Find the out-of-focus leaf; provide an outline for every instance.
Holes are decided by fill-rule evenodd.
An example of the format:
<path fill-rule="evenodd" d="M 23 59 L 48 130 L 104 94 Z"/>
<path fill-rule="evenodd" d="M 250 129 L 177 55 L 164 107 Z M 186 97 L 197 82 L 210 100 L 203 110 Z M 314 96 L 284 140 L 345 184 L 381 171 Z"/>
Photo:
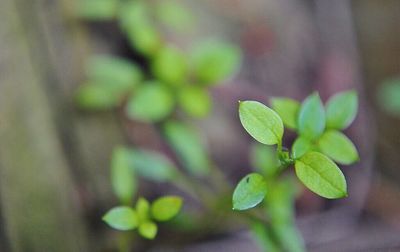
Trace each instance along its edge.
<path fill-rule="evenodd" d="M 172 86 L 178 86 L 182 85 L 185 81 L 187 77 L 187 69 L 188 67 L 185 56 L 181 51 L 174 47 L 170 46 L 166 46 L 159 50 L 154 59 L 151 66 L 153 74 L 160 80 Z"/>
<path fill-rule="evenodd" d="M 275 149 L 270 146 L 268 146 L 261 144 L 257 143 L 252 146 L 251 151 L 250 159 L 252 166 L 258 170 L 261 173 L 266 176 L 271 177 L 277 172 L 279 165 L 279 161 Z"/>
<path fill-rule="evenodd" d="M 158 221 L 167 221 L 171 219 L 177 215 L 181 209 L 183 202 L 182 198 L 181 198 L 177 196 L 165 196 L 159 198 L 152 203 L 151 208 L 151 213 L 153 218 Z"/>
<path fill-rule="evenodd" d="M 135 193 L 137 189 L 137 183 L 135 175 L 130 166 L 130 156 L 129 152 L 126 148 L 120 147 L 116 147 L 113 152 L 111 164 L 111 178 L 113 190 L 122 203 L 129 205 L 132 200 Z"/>
<path fill-rule="evenodd" d="M 315 193 L 323 197 L 330 199 L 342 198 L 347 196 L 347 187 L 345 177 L 341 171 L 334 162 L 324 155 L 320 153 L 316 152 L 308 152 L 303 156 L 295 162 L 295 168 L 296 174 L 306 187 Z"/>
<path fill-rule="evenodd" d="M 124 206 L 119 206 L 113 208 L 106 213 L 103 217 L 103 221 L 104 221 L 113 228 L 119 230 L 125 231 L 128 230 L 132 230 L 136 228 L 138 224 L 138 220 L 137 213 L 132 208 Z"/>
<path fill-rule="evenodd" d="M 346 92 L 342 92 L 335 95 L 329 99 L 326 106 L 327 126 L 328 128 L 337 129 L 342 129 L 346 128 L 351 124 L 355 117 L 357 113 L 358 105 L 358 99 L 356 91 L 348 91 Z"/>
<path fill-rule="evenodd" d="M 137 202 L 136 205 L 136 210 L 139 222 L 140 223 L 142 223 L 148 220 L 149 218 L 150 212 L 150 203 L 144 198 L 140 197 Z"/>
<path fill-rule="evenodd" d="M 146 122 L 155 122 L 160 121 L 164 119 L 173 111 L 174 107 L 174 99 L 172 94 L 170 90 L 164 85 L 160 83 L 156 82 L 147 82 L 142 85 L 129 100 L 126 109 L 127 114 L 129 118 L 138 120 Z"/>
<path fill-rule="evenodd" d="M 132 0 L 126 1 L 121 3 L 118 13 L 118 17 L 121 28 L 125 31 L 132 30 L 136 30 L 142 28 L 140 27 L 151 25 L 152 21 L 150 15 L 150 8 L 146 2 L 141 0 Z"/>
<path fill-rule="evenodd" d="M 325 132 L 318 141 L 318 147 L 320 148 L 321 152 L 331 158 L 335 161 L 339 163 L 348 165 L 356 162 L 359 158 L 357 150 L 353 143 L 342 133 L 338 131 L 334 130 L 330 130 Z"/>
<path fill-rule="evenodd" d="M 287 98 L 273 98 L 271 103 L 272 107 L 273 110 L 277 112 L 277 113 L 281 118 L 285 126 L 291 129 L 297 129 L 297 122 L 298 114 L 300 107 L 300 103 L 295 100 Z"/>
<path fill-rule="evenodd" d="M 239 103 L 239 115 L 241 123 L 247 132 L 255 139 L 261 143 L 268 145 L 272 145 L 281 143 L 284 129 L 282 120 L 277 113 L 263 104 L 259 102 L 255 101 L 245 101 Z"/>
<path fill-rule="evenodd" d="M 199 136 L 195 130 L 184 124 L 174 121 L 170 121 L 165 124 L 164 131 L 166 138 L 178 155 L 178 157 L 184 165 L 185 168 L 191 173 L 195 175 L 202 176 L 208 174 L 209 170 L 209 162 L 207 153 L 204 148 L 201 140 Z"/>
<path fill-rule="evenodd" d="M 107 86 L 95 83 L 86 83 L 81 85 L 77 91 L 75 98 L 75 100 L 79 107 L 88 110 L 106 110 L 111 109 L 117 106 L 120 102 L 120 97 L 113 94 L 109 92 L 109 90 Z"/>
<path fill-rule="evenodd" d="M 154 239 L 157 234 L 158 229 L 157 225 L 153 222 L 149 221 L 148 221 L 141 223 L 139 226 L 138 231 L 141 236 L 147 239 L 151 239 L 150 240 Z"/>
<path fill-rule="evenodd" d="M 241 54 L 240 50 L 236 47 L 230 44 L 221 42 L 219 41 L 211 40 L 198 44 L 192 51 L 192 55 L 191 59 L 193 71 L 199 82 L 209 85 L 214 84 L 218 84 L 222 81 L 230 77 L 235 74 L 238 70 L 241 62 Z"/>
<path fill-rule="evenodd" d="M 292 147 L 292 154 L 293 158 L 297 159 L 299 158 L 309 151 L 313 149 L 313 145 L 311 141 L 306 138 L 299 136 L 295 141 Z"/>
<path fill-rule="evenodd" d="M 275 252 L 280 252 L 281 250 L 276 242 L 273 238 L 274 236 L 269 227 L 263 223 L 259 222 L 252 222 L 250 228 L 251 231 L 256 241 L 260 248 L 260 251 Z"/>
<path fill-rule="evenodd" d="M 78 0 L 80 1 L 76 1 L 76 12 L 77 16 L 90 20 L 109 20 L 114 18 L 116 14 L 118 4 L 118 0 Z"/>
<path fill-rule="evenodd" d="M 299 112 L 298 119 L 298 127 L 300 135 L 308 139 L 313 140 L 319 137 L 324 131 L 326 122 L 325 115 L 325 110 L 322 103 L 318 93 L 314 93 L 305 99 L 302 104 Z"/>
<path fill-rule="evenodd" d="M 252 208 L 261 203 L 265 196 L 267 192 L 267 185 L 265 180 L 262 175 L 256 173 L 252 173 L 245 176 L 237 185 L 234 191 L 232 200 L 233 204 L 233 210 L 246 210 Z"/>
<path fill-rule="evenodd" d="M 380 88 L 378 94 L 378 101 L 381 108 L 382 108 L 388 113 L 395 116 L 400 116 L 400 78 L 396 78 L 398 79 L 391 79 L 384 82 Z"/>
<path fill-rule="evenodd" d="M 211 97 L 209 93 L 205 88 L 194 86 L 187 86 L 182 88 L 179 92 L 178 96 L 178 100 L 179 104 L 183 111 L 184 111 L 189 115 L 198 118 L 204 117 L 208 115 L 211 109 L 212 105 L 212 101 Z"/>
<path fill-rule="evenodd" d="M 194 19 L 193 15 L 192 15 L 191 11 L 182 4 L 175 1 L 159 1 L 156 6 L 156 14 L 161 23 L 178 31 L 186 31 L 193 27 Z"/>

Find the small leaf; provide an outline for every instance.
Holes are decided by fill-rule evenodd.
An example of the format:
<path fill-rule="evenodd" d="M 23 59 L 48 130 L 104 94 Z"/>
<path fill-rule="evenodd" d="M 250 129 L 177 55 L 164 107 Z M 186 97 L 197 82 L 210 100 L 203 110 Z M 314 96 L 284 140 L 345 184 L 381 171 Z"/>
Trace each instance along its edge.
<path fill-rule="evenodd" d="M 137 183 L 135 178 L 134 173 L 131 169 L 130 164 L 130 159 L 129 152 L 126 148 L 120 147 L 116 147 L 113 152 L 111 164 L 111 178 L 113 190 L 121 202 L 127 205 L 131 202 L 134 195 L 137 189 Z"/>
<path fill-rule="evenodd" d="M 164 125 L 164 133 L 167 139 L 171 146 L 175 151 L 178 155 L 179 160 L 184 164 L 184 168 L 188 170 L 191 173 L 198 176 L 202 176 L 206 175 L 209 171 L 209 167 L 210 165 L 207 153 L 202 143 L 201 139 L 196 130 L 184 124 L 172 121 L 169 122 Z"/>
<path fill-rule="evenodd" d="M 193 71 L 199 82 L 207 85 L 216 84 L 226 79 L 234 74 L 238 71 L 240 65 L 241 59 L 241 54 L 240 50 L 236 47 L 227 43 L 220 42 L 220 41 L 211 40 L 199 44 L 192 50 L 192 54 L 191 59 Z"/>
<path fill-rule="evenodd" d="M 132 48 L 146 56 L 153 57 L 158 51 L 162 47 L 162 43 L 161 36 L 159 32 L 155 27 L 150 25 L 142 26 L 141 25 L 140 29 L 130 29 L 126 31 L 127 36 Z"/>
<path fill-rule="evenodd" d="M 98 84 L 92 83 L 87 83 L 80 86 L 75 97 L 76 102 L 80 108 L 91 110 L 106 110 L 111 109 L 115 107 L 119 104 L 119 97 L 112 94 L 106 86 Z"/>
<path fill-rule="evenodd" d="M 141 224 L 140 225 L 138 229 L 139 234 L 143 237 L 147 239 L 154 239 L 157 233 L 158 229 L 157 225 L 154 222 L 148 221 Z"/>
<path fill-rule="evenodd" d="M 104 221 L 113 228 L 119 230 L 125 231 L 128 230 L 132 230 L 136 228 L 138 224 L 138 218 L 136 213 L 132 208 L 124 206 L 118 206 L 120 207 L 115 207 L 108 211 L 103 217 L 103 221 Z"/>
<path fill-rule="evenodd" d="M 347 196 L 347 187 L 345 178 L 343 174 L 336 164 L 323 154 L 316 152 L 308 152 L 298 160 L 295 163 L 295 170 L 298 177 L 303 183 L 308 188 L 315 193 L 321 196 L 330 199 L 341 198 Z"/>
<path fill-rule="evenodd" d="M 322 103 L 318 94 L 319 93 L 314 93 L 305 99 L 301 106 L 299 113 L 298 120 L 298 127 L 300 135 L 308 139 L 313 140 L 319 137 L 323 132 L 325 128 L 325 111 Z"/>
<path fill-rule="evenodd" d="M 281 143 L 284 129 L 282 121 L 278 114 L 266 106 L 259 102 L 255 101 L 245 101 L 240 103 L 239 108 L 239 112 L 240 120 L 242 124 L 245 129 L 253 138 L 262 143 L 268 145 L 272 145 Z"/>
<path fill-rule="evenodd" d="M 246 176 L 239 182 L 234 191 L 233 196 L 233 210 L 246 210 L 252 208 L 261 203 L 265 196 L 267 191 L 267 187 L 265 179 L 259 174 L 255 173 L 251 173 Z"/>
<path fill-rule="evenodd" d="M 156 6 L 156 13 L 159 20 L 165 25 L 176 30 L 181 31 L 187 31 L 188 29 L 193 27 L 194 18 L 190 10 L 180 3 L 175 1 L 159 1 Z"/>
<path fill-rule="evenodd" d="M 310 140 L 300 136 L 295 141 L 292 147 L 292 154 L 293 158 L 297 159 L 299 158 L 309 151 L 313 149 L 313 145 Z"/>
<path fill-rule="evenodd" d="M 174 99 L 169 89 L 160 83 L 153 81 L 155 82 L 148 82 L 144 84 L 137 91 L 129 100 L 126 108 L 127 114 L 129 118 L 134 119 L 145 122 L 155 122 L 160 121 L 166 118 L 172 111 L 174 107 Z"/>
<path fill-rule="evenodd" d="M 326 106 L 327 124 L 327 128 L 338 129 L 344 129 L 348 127 L 352 122 L 357 114 L 358 104 L 358 99 L 356 91 L 348 91 L 346 92 L 342 92 L 335 95 L 329 99 Z"/>
<path fill-rule="evenodd" d="M 117 8 L 118 2 L 117 0 L 81 0 L 76 2 L 77 4 L 76 8 L 77 6 L 76 12 L 77 16 L 83 18 L 90 20 L 98 21 L 99 20 L 109 20 L 115 17 L 116 12 Z"/>
<path fill-rule="evenodd" d="M 137 202 L 136 205 L 136 210 L 139 222 L 140 223 L 142 223 L 148 220 L 150 212 L 149 213 L 150 208 L 150 204 L 145 198 L 141 197 L 140 197 Z"/>
<path fill-rule="evenodd" d="M 278 115 L 282 118 L 283 124 L 287 127 L 291 129 L 297 129 L 297 122 L 298 114 L 300 107 L 300 103 L 294 100 L 286 98 L 273 98 L 271 103 L 272 107 L 273 110 L 277 112 Z"/>
<path fill-rule="evenodd" d="M 378 96 L 378 100 L 380 107 L 384 109 L 387 113 L 389 113 L 394 116 L 400 116 L 400 78 L 395 78 L 397 79 L 390 79 L 385 81 L 379 89 Z"/>
<path fill-rule="evenodd" d="M 270 146 L 265 145 L 257 143 L 256 143 L 252 146 L 251 151 L 250 160 L 253 167 L 254 167 L 265 176 L 271 177 L 277 173 L 279 166 L 279 162 L 276 151 Z"/>
<path fill-rule="evenodd" d="M 186 86 L 179 91 L 178 100 L 181 107 L 188 115 L 198 118 L 204 117 L 208 115 L 211 109 L 212 104 L 212 100 L 210 95 L 206 89 L 201 87 L 193 86 Z"/>
<path fill-rule="evenodd" d="M 154 59 L 151 63 L 151 68 L 154 75 L 160 80 L 172 86 L 179 86 L 183 84 L 187 77 L 187 68 L 188 68 L 185 56 L 181 51 L 174 47 L 170 46 L 167 46 L 159 50 Z"/>
<path fill-rule="evenodd" d="M 171 219 L 177 215 L 181 209 L 183 201 L 182 198 L 175 196 L 164 196 L 166 197 L 161 197 L 152 203 L 151 208 L 151 213 L 154 219 L 158 221 L 167 221 Z"/>
<path fill-rule="evenodd" d="M 338 131 L 334 130 L 329 130 L 322 135 L 318 142 L 318 147 L 320 148 L 321 152 L 331 158 L 338 163 L 348 165 L 353 163 L 359 160 L 359 158 L 357 150 L 353 143 L 342 133 Z"/>

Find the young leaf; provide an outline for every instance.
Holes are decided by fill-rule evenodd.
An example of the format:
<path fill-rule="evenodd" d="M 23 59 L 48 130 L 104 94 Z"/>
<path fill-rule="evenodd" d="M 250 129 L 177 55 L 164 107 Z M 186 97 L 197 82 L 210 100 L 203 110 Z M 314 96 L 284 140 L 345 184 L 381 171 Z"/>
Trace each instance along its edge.
<path fill-rule="evenodd" d="M 339 93 L 330 98 L 326 105 L 327 125 L 328 128 L 337 129 L 344 129 L 348 127 L 352 122 L 357 114 L 358 104 L 358 99 L 356 91 L 348 91 L 346 92 Z"/>
<path fill-rule="evenodd" d="M 300 135 L 308 139 L 313 140 L 319 137 L 323 132 L 325 128 L 325 111 L 322 103 L 318 94 L 319 93 L 314 93 L 305 99 L 302 104 L 299 112 L 298 119 L 298 127 Z"/>
<path fill-rule="evenodd" d="M 292 129 L 297 129 L 297 122 L 298 114 L 300 107 L 300 103 L 294 100 L 286 98 L 273 98 L 271 102 L 272 108 L 282 119 L 284 125 L 289 128 Z"/>
<path fill-rule="evenodd" d="M 335 161 L 341 164 L 349 165 L 359 160 L 359 158 L 357 150 L 353 143 L 342 133 L 338 131 L 334 130 L 329 130 L 322 135 L 318 142 L 318 147 L 320 148 L 321 152 L 331 158 Z"/>
<path fill-rule="evenodd" d="M 114 18 L 116 13 L 118 2 L 117 0 L 81 0 L 76 2 L 77 3 L 77 7 L 76 12 L 79 17 L 91 20 L 108 20 Z"/>
<path fill-rule="evenodd" d="M 240 103 L 239 108 L 239 112 L 240 120 L 242 124 L 245 129 L 253 138 L 262 143 L 268 145 L 272 145 L 281 143 L 284 129 L 282 121 L 278 114 L 266 106 L 259 102 L 255 101 L 245 101 Z"/>
<path fill-rule="evenodd" d="M 198 176 L 202 176 L 206 175 L 209 171 L 209 165 L 208 155 L 205 149 L 199 136 L 195 130 L 184 124 L 177 122 L 171 121 L 166 123 L 164 129 L 165 136 L 172 147 L 178 155 L 178 157 L 183 164 L 186 169 L 191 173 Z"/>
<path fill-rule="evenodd" d="M 154 75 L 160 80 L 172 86 L 179 86 L 183 84 L 187 77 L 187 68 L 188 68 L 185 56 L 181 51 L 174 47 L 170 46 L 167 46 L 159 50 L 151 64 L 151 68 Z"/>
<path fill-rule="evenodd" d="M 174 108 L 174 99 L 169 89 L 160 83 L 153 81 L 155 82 L 148 82 L 144 84 L 137 91 L 129 100 L 126 108 L 127 114 L 129 118 L 138 120 L 146 122 L 155 122 L 160 121 L 167 117 L 171 113 Z"/>
<path fill-rule="evenodd" d="M 267 187 L 266 182 L 262 175 L 255 173 L 251 173 L 246 176 L 239 182 L 234 191 L 232 200 L 233 204 L 233 210 L 246 210 L 252 208 L 261 203 L 265 196 L 267 192 Z"/>
<path fill-rule="evenodd" d="M 205 88 L 194 86 L 186 86 L 179 91 L 178 97 L 178 101 L 183 111 L 184 111 L 189 115 L 198 118 L 204 117 L 209 114 L 212 105 L 212 101 L 211 97 L 209 93 Z"/>
<path fill-rule="evenodd" d="M 150 25 L 144 25 L 137 29 L 130 29 L 126 31 L 127 36 L 132 48 L 146 56 L 153 57 L 158 51 L 162 47 L 162 43 L 161 36 L 158 31 L 154 26 Z"/>
<path fill-rule="evenodd" d="M 159 1 L 156 6 L 156 13 L 158 18 L 163 24 L 172 28 L 179 31 L 186 31 L 193 26 L 194 18 L 190 10 L 180 3 L 175 1 Z"/>
<path fill-rule="evenodd" d="M 132 208 L 124 206 L 118 206 L 120 207 L 115 207 L 108 211 L 103 217 L 103 221 L 104 221 L 113 228 L 119 230 L 125 231 L 126 230 L 132 230 L 136 228 L 138 224 L 138 219 L 137 214 Z"/>
<path fill-rule="evenodd" d="M 341 171 L 334 162 L 324 155 L 320 153 L 316 152 L 308 152 L 298 160 L 296 160 L 295 165 L 295 169 L 297 177 L 302 181 L 305 186 L 315 193 L 321 196 L 330 199 L 341 198 L 347 196 L 347 187 L 345 177 Z"/>
<path fill-rule="evenodd" d="M 158 221 L 167 221 L 171 219 L 176 216 L 179 212 L 182 206 L 183 201 L 182 198 L 175 196 L 164 196 L 166 197 L 161 197 L 152 203 L 151 208 L 151 213 L 153 218 Z"/>
<path fill-rule="evenodd" d="M 139 223 L 142 223 L 148 220 L 150 212 L 149 213 L 150 207 L 150 205 L 148 201 L 144 198 L 140 197 L 137 202 L 136 205 L 136 210 L 138 218 Z"/>
<path fill-rule="evenodd" d="M 135 178 L 134 173 L 130 168 L 130 160 L 129 151 L 122 147 L 116 147 L 113 152 L 111 164 L 111 178 L 113 190 L 121 202 L 128 205 L 132 200 L 135 193 L 137 189 L 137 183 Z"/>
<path fill-rule="evenodd" d="M 98 84 L 91 83 L 87 83 L 80 86 L 77 92 L 75 99 L 79 107 L 84 109 L 91 110 L 105 110 L 110 109 L 116 107 L 119 103 L 119 96 L 116 96 L 109 92 L 109 90 L 106 86 Z"/>
<path fill-rule="evenodd" d="M 270 177 L 272 177 L 277 171 L 279 166 L 279 162 L 276 151 L 270 146 L 265 145 L 258 143 L 256 143 L 252 146 L 250 156 L 250 161 L 253 167 L 255 168 L 264 175 Z"/>
<path fill-rule="evenodd" d="M 292 154 L 293 158 L 298 159 L 313 148 L 311 141 L 303 137 L 299 136 L 295 141 L 292 147 Z"/>
<path fill-rule="evenodd" d="M 384 110 L 392 115 L 396 116 L 400 116 L 400 78 L 396 78 L 398 79 L 390 79 L 385 81 L 379 89 L 378 96 L 378 100 L 379 104 Z"/>
<path fill-rule="evenodd" d="M 145 222 L 140 224 L 138 230 L 139 234 L 143 237 L 150 240 L 154 239 L 157 233 L 158 229 L 157 225 L 154 222 L 148 221 Z"/>
<path fill-rule="evenodd" d="M 237 72 L 239 68 L 241 59 L 241 55 L 240 50 L 236 47 L 232 45 L 218 41 L 211 40 L 199 44 L 192 50 L 191 61 L 193 70 L 195 75 L 200 83 L 208 85 L 214 84 L 218 84 L 225 79 L 231 76 Z"/>

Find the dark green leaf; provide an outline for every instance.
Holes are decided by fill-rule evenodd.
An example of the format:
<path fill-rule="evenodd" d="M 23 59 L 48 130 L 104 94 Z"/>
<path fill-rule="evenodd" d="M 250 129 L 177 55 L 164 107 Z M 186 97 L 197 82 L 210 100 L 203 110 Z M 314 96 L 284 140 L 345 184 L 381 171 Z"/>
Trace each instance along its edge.
<path fill-rule="evenodd" d="M 134 173 L 131 169 L 130 164 L 130 156 L 129 152 L 126 148 L 120 147 L 116 147 L 113 152 L 111 164 L 111 178 L 113 190 L 121 202 L 128 205 L 132 200 L 135 193 L 137 189 L 137 184 Z"/>
<path fill-rule="evenodd" d="M 294 100 L 286 98 L 273 98 L 271 103 L 272 107 L 273 110 L 277 112 L 278 115 L 282 118 L 283 124 L 287 127 L 291 129 L 297 129 L 297 122 L 298 114 L 300 107 L 300 103 Z"/>
<path fill-rule="evenodd" d="M 157 233 L 158 229 L 157 225 L 153 222 L 149 221 L 148 221 L 141 223 L 139 226 L 138 231 L 141 236 L 147 239 L 151 239 L 150 240 L 154 239 Z"/>
<path fill-rule="evenodd" d="M 190 10 L 184 6 L 181 2 L 171 1 L 159 1 L 156 7 L 156 12 L 157 16 L 161 22 L 167 26 L 179 31 L 187 31 L 188 29 L 193 27 L 194 18 Z"/>
<path fill-rule="evenodd" d="M 300 135 L 308 139 L 313 140 L 319 137 L 323 132 L 325 128 L 325 111 L 322 103 L 318 94 L 319 93 L 314 93 L 305 99 L 301 106 L 299 113 L 298 120 L 298 127 Z"/>
<path fill-rule="evenodd" d="M 239 68 L 241 60 L 241 54 L 240 50 L 236 47 L 232 45 L 218 41 L 210 40 L 197 45 L 192 51 L 192 55 L 191 60 L 194 73 L 197 78 L 199 82 L 210 85 L 213 84 L 217 84 L 231 76 L 237 72 Z"/>
<path fill-rule="evenodd" d="M 255 139 L 263 144 L 272 145 L 281 143 L 284 129 L 282 121 L 278 114 L 266 106 L 259 102 L 255 101 L 245 101 L 240 103 L 239 108 L 239 112 L 240 120 L 243 126 L 248 133 Z"/>
<path fill-rule="evenodd" d="M 346 128 L 351 124 L 355 117 L 357 113 L 358 105 L 358 99 L 356 91 L 348 91 L 346 92 L 342 92 L 337 94 L 330 98 L 326 105 L 327 125 L 328 128 L 337 129 L 342 129 Z"/>
<path fill-rule="evenodd" d="M 334 130 L 329 130 L 322 135 L 318 142 L 318 146 L 323 153 L 335 161 L 339 163 L 348 165 L 353 163 L 359 160 L 359 158 L 357 150 L 353 143 L 342 133 L 338 131 Z"/>
<path fill-rule="evenodd" d="M 234 191 L 232 200 L 233 202 L 233 210 L 246 210 L 252 208 L 261 203 L 265 196 L 267 192 L 267 185 L 265 179 L 259 174 L 255 173 L 251 173 L 246 176 L 239 182 Z"/>
<path fill-rule="evenodd" d="M 127 114 L 129 118 L 138 120 L 146 122 L 155 122 L 160 121 L 164 119 L 173 111 L 174 107 L 174 99 L 172 94 L 169 89 L 160 83 L 156 82 L 148 82 L 142 85 L 129 100 L 126 108 Z"/>
<path fill-rule="evenodd" d="M 392 115 L 396 116 L 400 116 L 400 78 L 396 79 L 392 79 L 385 81 L 382 85 L 379 90 L 378 96 L 378 100 L 379 104 L 384 110 Z"/>
<path fill-rule="evenodd" d="M 193 86 L 187 86 L 183 88 L 179 91 L 178 101 L 181 107 L 188 115 L 198 118 L 204 117 L 208 115 L 211 109 L 212 105 L 212 100 L 210 95 L 208 91 L 204 88 Z"/>
<path fill-rule="evenodd" d="M 204 176 L 209 172 L 209 162 L 208 155 L 196 130 L 186 125 L 176 122 L 172 121 L 165 124 L 164 132 L 168 141 L 172 147 L 178 155 L 178 157 L 188 171 L 195 175 Z"/>
<path fill-rule="evenodd" d="M 112 19 L 115 17 L 117 9 L 118 1 L 116 0 L 79 0 L 81 1 L 77 1 L 76 10 L 77 16 L 87 19 L 96 21 L 99 20 L 107 20 Z"/>
<path fill-rule="evenodd" d="M 309 139 L 299 136 L 295 141 L 292 147 L 292 154 L 293 158 L 297 159 L 304 155 L 307 152 L 313 149 L 313 145 Z"/>
<path fill-rule="evenodd" d="M 275 149 L 270 146 L 268 146 L 261 144 L 257 143 L 252 146 L 250 160 L 253 167 L 254 167 L 260 172 L 264 175 L 270 177 L 274 175 L 278 170 L 279 165 L 279 161 Z"/>
<path fill-rule="evenodd" d="M 315 193 L 321 196 L 330 199 L 341 198 L 347 196 L 347 187 L 345 177 L 341 171 L 334 162 L 324 155 L 320 153 L 316 152 L 308 152 L 298 160 L 295 162 L 295 166 L 296 174 L 303 183 L 308 188 Z"/>
<path fill-rule="evenodd" d="M 153 74 L 160 80 L 172 86 L 179 86 L 183 84 L 186 80 L 187 76 L 187 68 L 188 68 L 185 56 L 181 51 L 174 47 L 170 46 L 166 46 L 158 51 L 153 61 L 151 66 Z"/>
<path fill-rule="evenodd" d="M 132 208 L 124 206 L 118 206 L 120 207 L 115 207 L 108 211 L 103 217 L 103 221 L 104 221 L 113 228 L 119 230 L 125 231 L 126 230 L 131 230 L 136 228 L 138 224 L 138 219 L 137 214 Z"/>
<path fill-rule="evenodd" d="M 177 215 L 181 209 L 183 202 L 182 198 L 175 196 L 164 196 L 166 197 L 161 197 L 152 203 L 151 208 L 151 213 L 153 218 L 158 221 L 167 221 L 171 219 Z"/>

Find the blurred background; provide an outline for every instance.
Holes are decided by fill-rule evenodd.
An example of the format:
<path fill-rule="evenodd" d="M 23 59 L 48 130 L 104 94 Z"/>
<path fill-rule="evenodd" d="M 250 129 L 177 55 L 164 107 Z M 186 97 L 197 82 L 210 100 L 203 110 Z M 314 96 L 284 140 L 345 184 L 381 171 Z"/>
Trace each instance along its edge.
<path fill-rule="evenodd" d="M 360 99 L 359 112 L 355 121 L 346 132 L 359 149 L 361 162 L 343 169 L 348 181 L 350 196 L 344 200 L 326 201 L 307 191 L 303 192 L 296 204 L 298 225 L 310 251 L 400 251 L 400 174 L 399 165 L 400 131 L 400 1 L 396 0 L 249 0 L 245 1 L 233 0 L 181 0 L 183 4 L 192 11 L 196 19 L 196 27 L 182 33 L 164 31 L 167 40 L 181 47 L 205 37 L 218 37 L 237 45 L 242 49 L 243 62 L 237 75 L 222 85 L 211 89 L 214 100 L 213 112 L 209 118 L 192 122 L 200 127 L 204 139 L 209 145 L 209 152 L 227 175 L 233 188 L 238 179 L 249 172 L 249 146 L 252 141 L 241 127 L 237 114 L 237 101 L 254 99 L 266 102 L 272 96 L 285 96 L 301 100 L 316 89 L 324 102 L 336 92 L 351 89 L 357 90 Z M 116 251 L 114 243 L 116 232 L 109 229 L 101 220 L 101 216 L 116 203 L 109 180 L 111 151 L 117 145 L 128 143 L 163 151 L 153 126 L 125 119 L 120 109 L 104 112 L 89 113 L 79 110 L 74 101 L 75 92 L 85 79 L 85 63 L 90 56 L 99 53 L 109 53 L 143 63 L 143 58 L 129 48 L 129 44 L 114 21 L 87 21 L 77 15 L 78 0 L 0 0 L 0 251 Z M 257 246 L 244 228 L 226 230 L 226 234 L 212 237 L 202 236 L 185 243 L 179 251 L 257 251 Z M 147 251 L 176 251 L 161 238 L 155 242 L 160 246 L 145 245 Z M 141 190 L 146 195 L 160 194 L 166 185 L 145 184 Z M 166 236 L 170 241 L 180 243 L 180 238 Z"/>

